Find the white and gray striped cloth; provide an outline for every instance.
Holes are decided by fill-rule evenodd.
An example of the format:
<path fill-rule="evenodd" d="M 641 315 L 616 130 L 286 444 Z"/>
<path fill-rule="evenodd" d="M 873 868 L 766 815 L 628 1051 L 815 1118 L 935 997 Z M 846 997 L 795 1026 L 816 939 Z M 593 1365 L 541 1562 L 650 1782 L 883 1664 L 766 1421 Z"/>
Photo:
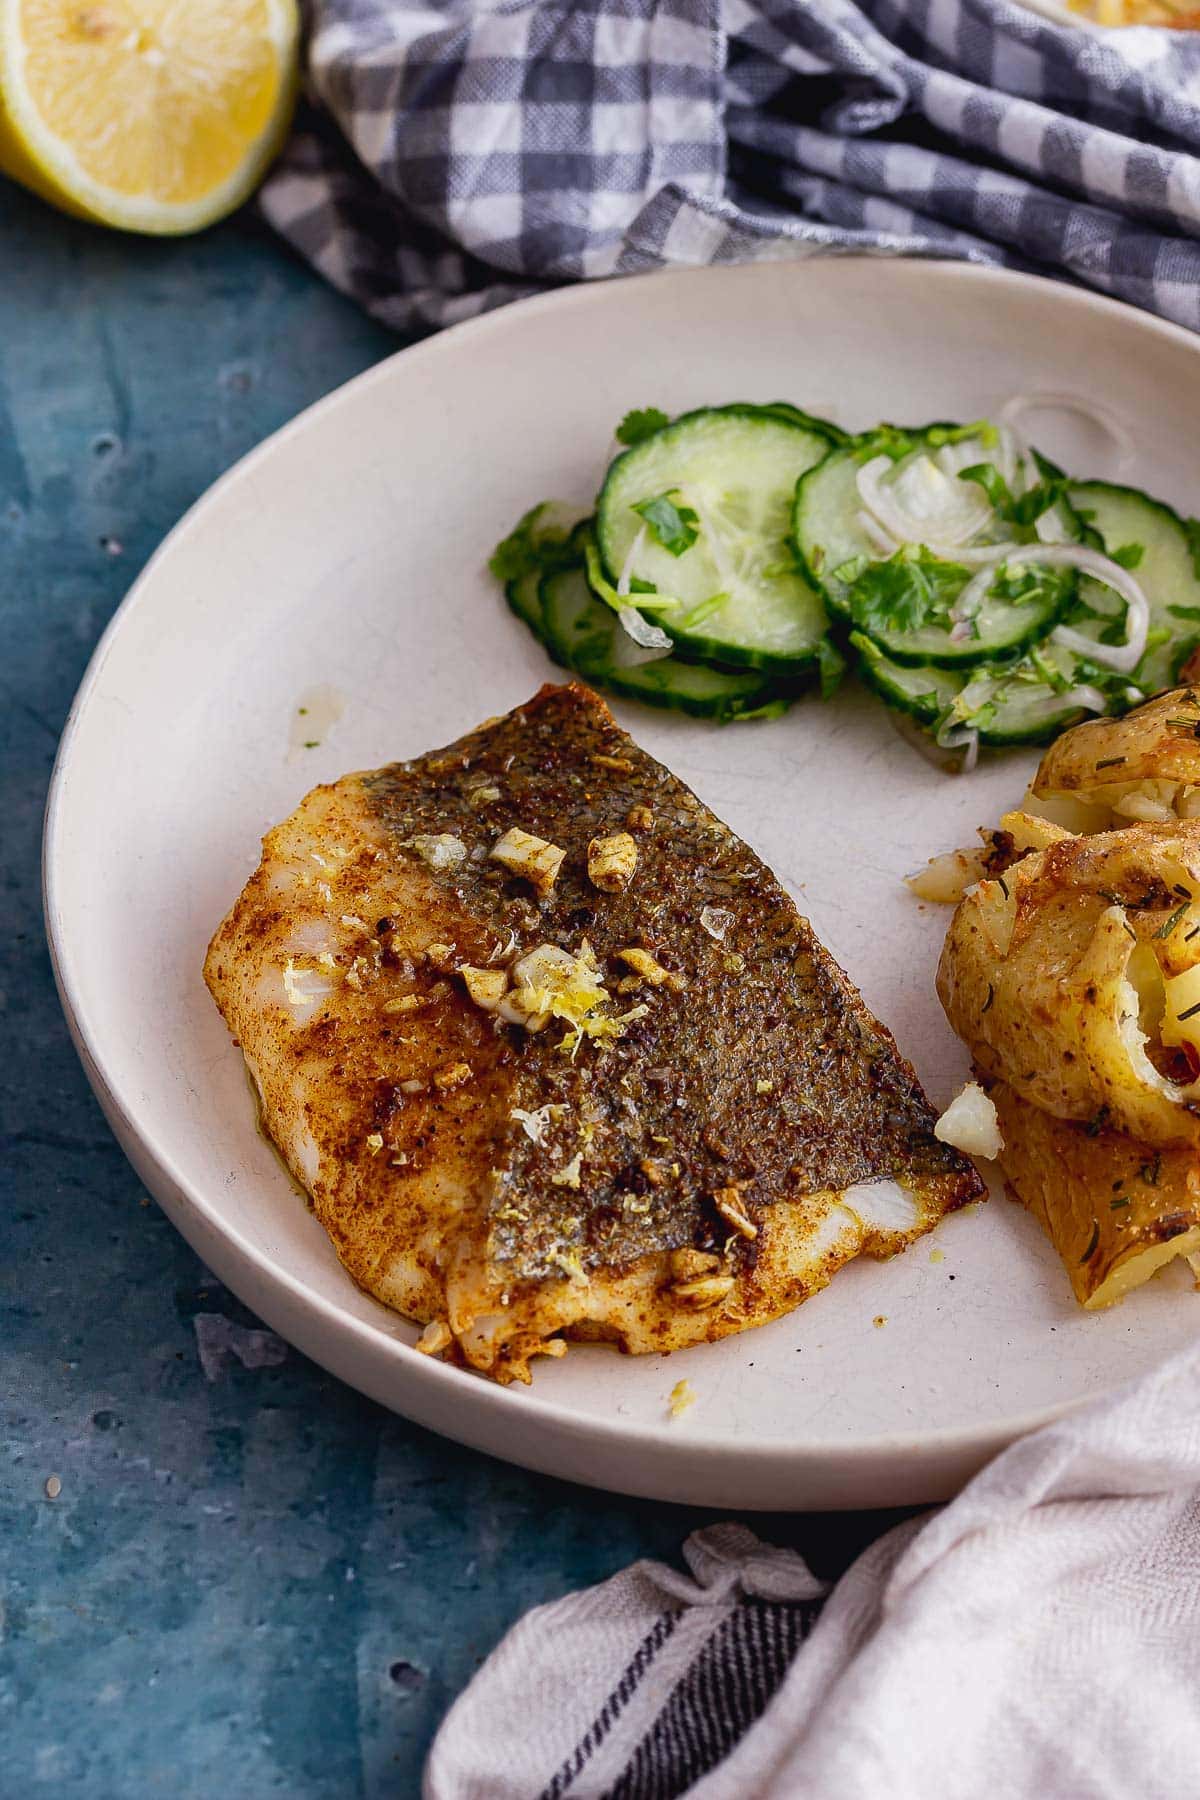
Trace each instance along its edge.
<path fill-rule="evenodd" d="M 1147 1378 L 1012 1445 L 941 1512 L 897 1526 L 864 1553 L 827 1598 L 796 1551 L 768 1548 L 741 1525 L 717 1526 L 688 1540 L 689 1575 L 641 1562 L 600 1586 L 532 1611 L 513 1628 L 448 1714 L 426 1766 L 424 1800 L 771 1800 L 1193 1800 L 1200 1788 L 1200 1351 L 1190 1349 Z"/>
<path fill-rule="evenodd" d="M 320 272 L 390 326 L 407 333 L 439 327 L 558 283 L 656 268 L 854 250 L 966 258 L 1060 274 L 1200 328 L 1200 34 L 1141 28 L 1096 35 L 1052 23 L 1010 0 L 468 0 L 310 0 L 309 110 L 262 195 L 266 216 Z"/>

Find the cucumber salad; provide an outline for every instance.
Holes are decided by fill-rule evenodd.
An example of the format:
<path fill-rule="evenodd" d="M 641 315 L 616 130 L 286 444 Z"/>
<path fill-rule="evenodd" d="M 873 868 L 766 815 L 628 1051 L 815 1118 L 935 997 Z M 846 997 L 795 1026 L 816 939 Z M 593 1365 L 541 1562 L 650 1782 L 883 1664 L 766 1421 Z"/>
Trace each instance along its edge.
<path fill-rule="evenodd" d="M 628 413 L 591 513 L 547 501 L 526 514 L 490 559 L 510 605 L 559 664 L 613 693 L 719 720 L 775 716 L 811 687 L 829 699 L 850 665 L 885 704 L 971 767 L 981 746 L 1041 742 L 1088 715 L 1120 714 L 1171 682 L 1200 639 L 1200 525 L 1134 488 L 1067 477 L 1006 422 L 938 423 L 907 429 L 885 424 L 855 437 L 787 402 L 706 407 L 672 419 L 655 407 Z"/>

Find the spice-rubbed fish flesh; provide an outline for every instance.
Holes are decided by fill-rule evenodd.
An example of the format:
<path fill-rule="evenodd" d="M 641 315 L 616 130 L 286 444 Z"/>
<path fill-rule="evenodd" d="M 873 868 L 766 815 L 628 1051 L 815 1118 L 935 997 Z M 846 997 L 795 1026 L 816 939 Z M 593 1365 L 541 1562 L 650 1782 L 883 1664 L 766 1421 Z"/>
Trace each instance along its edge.
<path fill-rule="evenodd" d="M 262 862 L 212 942 L 204 974 L 260 1091 L 264 1121 L 356 1283 L 426 1328 L 420 1342 L 503 1380 L 527 1379 L 532 1354 L 563 1354 L 566 1336 L 613 1338 L 629 1351 L 665 1351 L 760 1324 L 801 1303 L 857 1253 L 887 1257 L 983 1190 L 973 1167 L 933 1136 L 934 1117 L 911 1069 L 769 871 L 683 784 L 633 743 L 594 694 L 578 686 L 545 687 L 525 706 L 434 753 L 315 789 L 265 841 Z"/>

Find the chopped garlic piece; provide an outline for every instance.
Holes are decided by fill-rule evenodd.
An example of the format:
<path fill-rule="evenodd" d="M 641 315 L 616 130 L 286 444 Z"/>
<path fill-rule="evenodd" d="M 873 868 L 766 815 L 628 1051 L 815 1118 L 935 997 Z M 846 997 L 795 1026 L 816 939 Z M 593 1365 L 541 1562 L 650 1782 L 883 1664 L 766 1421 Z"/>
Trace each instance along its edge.
<path fill-rule="evenodd" d="M 990 1160 L 995 1159 L 1004 1147 L 994 1103 L 977 1082 L 969 1082 L 957 1095 L 939 1118 L 934 1128 L 935 1137 L 966 1154 Z"/>
<path fill-rule="evenodd" d="M 700 912 L 700 925 L 709 936 L 718 941 L 723 940 L 730 924 L 734 922 L 735 914 L 730 910 L 706 905 Z"/>
<path fill-rule="evenodd" d="M 384 1006 L 383 1011 L 388 1014 L 397 1014 L 417 1010 L 428 1003 L 429 996 L 420 994 L 410 993 L 388 1002 Z"/>
<path fill-rule="evenodd" d="M 674 1284 L 670 1292 L 675 1301 L 692 1310 L 706 1310 L 725 1301 L 735 1285 L 734 1276 L 712 1275 Z"/>
<path fill-rule="evenodd" d="M 533 1112 L 518 1107 L 511 1108 L 510 1117 L 520 1123 L 526 1134 L 535 1145 L 543 1142 L 545 1132 L 550 1123 L 562 1115 L 567 1110 L 563 1106 L 553 1103 L 548 1103 Z"/>
<path fill-rule="evenodd" d="M 498 1006 L 500 1017 L 535 1033 L 543 1029 L 551 1017 L 560 1018 L 585 1035 L 621 1035 L 618 1022 L 597 1011 L 609 996 L 598 974 L 594 954 L 585 939 L 576 955 L 551 944 L 539 945 L 512 965 L 512 987 Z"/>
<path fill-rule="evenodd" d="M 529 880 L 539 895 L 545 897 L 552 891 L 566 853 L 559 847 L 517 828 L 513 827 L 499 839 L 490 852 L 490 856 L 512 872 Z"/>
<path fill-rule="evenodd" d="M 592 975 L 593 985 L 599 985 L 594 975 L 595 963 L 590 950 L 576 955 L 553 944 L 544 943 L 529 951 L 512 966 L 513 985 L 520 987 L 539 987 L 577 979 L 581 970 Z"/>
<path fill-rule="evenodd" d="M 482 1009 L 492 1011 L 497 1009 L 508 988 L 508 974 L 502 969 L 486 969 L 465 965 L 458 969 L 471 1000 Z"/>
<path fill-rule="evenodd" d="M 689 1280 L 701 1275 L 713 1274 L 721 1267 L 721 1257 L 715 1254 L 690 1247 L 682 1247 L 671 1252 L 667 1262 L 673 1279 Z"/>
<path fill-rule="evenodd" d="M 648 831 L 652 829 L 654 821 L 653 811 L 645 805 L 636 805 L 629 810 L 625 820 L 631 830 Z"/>
<path fill-rule="evenodd" d="M 501 789 L 494 785 L 483 785 L 471 789 L 466 796 L 467 802 L 473 809 L 487 805 L 501 798 Z"/>
<path fill-rule="evenodd" d="M 587 862 L 588 876 L 593 885 L 603 892 L 619 893 L 628 885 L 636 870 L 638 858 L 637 845 L 632 836 L 626 832 L 602 838 L 593 838 L 588 845 Z"/>
<path fill-rule="evenodd" d="M 739 1234 L 750 1240 L 757 1238 L 759 1229 L 747 1212 L 738 1187 L 728 1186 L 717 1190 L 714 1196 L 714 1202 L 718 1212 Z"/>
<path fill-rule="evenodd" d="M 309 1007 L 331 992 L 329 982 L 317 975 L 315 971 L 299 969 L 293 958 L 289 957 L 284 964 L 283 973 L 284 992 L 289 1005 L 296 1008 Z"/>
<path fill-rule="evenodd" d="M 555 1186 L 577 1189 L 581 1188 L 581 1156 L 578 1152 L 568 1164 L 551 1175 L 551 1183 Z"/>
<path fill-rule="evenodd" d="M 440 1092 L 449 1092 L 469 1082 L 473 1077 L 472 1067 L 467 1062 L 458 1062 L 438 1070 L 433 1077 L 433 1082 Z"/>
<path fill-rule="evenodd" d="M 595 753 L 590 756 L 590 761 L 598 766 L 622 773 L 633 773 L 633 764 L 628 758 L 600 753 Z"/>
<path fill-rule="evenodd" d="M 418 834 L 407 840 L 407 844 L 413 848 L 421 859 L 436 872 L 455 870 L 461 866 L 467 855 L 467 847 L 459 837 L 450 833 Z"/>
<path fill-rule="evenodd" d="M 382 1150 L 384 1141 L 381 1133 L 376 1132 L 370 1134 L 366 1137 L 365 1142 L 367 1147 L 373 1155 L 378 1154 Z"/>
<path fill-rule="evenodd" d="M 769 1079 L 759 1078 L 756 1082 L 756 1094 L 761 1095 L 769 1094 L 774 1091 L 775 1084 L 773 1080 Z"/>
<path fill-rule="evenodd" d="M 687 1379 L 681 1379 L 671 1388 L 669 1408 L 671 1417 L 676 1418 L 682 1416 L 696 1401 L 696 1393 Z"/>
<path fill-rule="evenodd" d="M 417 1341 L 415 1348 L 422 1354 L 434 1356 L 439 1355 L 454 1341 L 447 1321 L 438 1319 L 426 1325 Z"/>
<path fill-rule="evenodd" d="M 678 991 L 685 985 L 681 977 L 663 967 L 652 954 L 641 948 L 631 947 L 616 951 L 616 957 L 652 987 L 665 986 Z"/>

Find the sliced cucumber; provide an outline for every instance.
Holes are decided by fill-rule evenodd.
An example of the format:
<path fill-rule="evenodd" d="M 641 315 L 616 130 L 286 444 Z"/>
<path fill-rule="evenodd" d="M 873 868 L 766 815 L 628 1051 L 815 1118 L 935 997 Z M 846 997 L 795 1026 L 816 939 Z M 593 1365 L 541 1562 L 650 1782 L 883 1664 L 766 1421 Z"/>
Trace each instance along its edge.
<path fill-rule="evenodd" d="M 620 627 L 613 611 L 594 597 L 582 566 L 550 574 L 541 583 L 542 637 L 550 653 L 558 662 L 625 698 L 722 721 L 745 716 L 766 716 L 784 709 L 791 695 L 757 671 L 729 671 L 681 662 L 673 656 L 625 667 L 616 660 L 615 645 Z"/>
<path fill-rule="evenodd" d="M 777 401 L 749 406 L 747 410 L 781 417 L 791 423 L 800 425 L 826 437 L 833 445 L 849 442 L 852 435 L 831 421 L 812 414 L 787 401 Z"/>
<path fill-rule="evenodd" d="M 765 680 L 757 670 L 729 671 L 681 662 L 672 657 L 627 668 L 613 668 L 599 678 L 613 692 L 631 700 L 723 722 L 739 718 L 765 718 L 781 715 L 795 695 L 776 681 Z"/>
<path fill-rule="evenodd" d="M 1142 557 L 1131 570 L 1149 602 L 1151 643 L 1129 683 L 1147 695 L 1174 684 L 1180 666 L 1200 638 L 1200 589 L 1192 537 L 1185 522 L 1168 506 L 1133 488 L 1105 482 L 1074 483 L 1069 490 L 1072 503 L 1100 537 L 1110 557 L 1134 544 L 1142 546 Z M 1103 617 L 1113 615 L 1115 596 L 1089 576 L 1080 582 L 1077 610 L 1086 618 L 1090 608 Z"/>
<path fill-rule="evenodd" d="M 540 586 L 542 628 L 540 634 L 552 657 L 561 664 L 587 676 L 599 679 L 611 664 L 617 623 L 615 615 L 592 595 L 582 566 L 576 566 L 544 576 Z"/>
<path fill-rule="evenodd" d="M 907 470 L 904 479 L 929 490 L 918 495 L 926 508 L 958 502 L 977 505 L 983 515 L 984 491 L 973 483 L 959 483 L 958 471 L 973 464 L 999 464 L 999 448 L 988 434 L 960 437 L 961 428 L 939 423 L 906 432 L 887 426 L 842 445 L 802 478 L 797 488 L 793 513 L 793 540 L 808 571 L 833 611 L 848 618 L 847 584 L 836 571 L 861 559 L 885 560 L 890 553 L 868 529 L 858 479 L 862 467 L 881 454 L 889 455 L 897 469 Z M 978 545 L 1009 540 L 1012 531 L 994 514 L 990 524 L 971 541 Z"/>
<path fill-rule="evenodd" d="M 958 673 L 930 665 L 908 665 L 894 662 L 865 634 L 853 633 L 850 640 L 860 654 L 860 672 L 865 683 L 893 709 L 907 713 L 931 730 L 942 723 L 966 724 L 978 731 L 980 742 L 994 747 L 1046 741 L 1092 713 L 1066 699 L 1060 689 L 1044 678 L 1037 664 L 1028 655 L 1009 664 Z M 1069 683 L 1076 659 L 1070 651 L 1058 650 L 1039 657 L 1043 669 L 1052 667 L 1057 677 Z"/>
<path fill-rule="evenodd" d="M 927 723 L 941 717 L 951 706 L 964 685 L 963 675 L 930 665 L 901 664 L 889 658 L 866 633 L 851 632 L 850 642 L 860 655 L 859 669 L 864 682 L 889 705 Z"/>
<path fill-rule="evenodd" d="M 794 418 L 786 408 L 737 405 L 689 413 L 614 459 L 597 501 L 596 534 L 605 576 L 612 585 L 643 586 L 627 599 L 663 624 L 683 652 L 730 665 L 792 674 L 813 660 L 825 631 L 824 609 L 818 594 L 796 567 L 789 536 L 796 480 L 829 453 L 830 432 Z M 678 555 L 667 549 L 636 508 L 664 496 L 694 515 L 694 536 Z"/>
<path fill-rule="evenodd" d="M 1013 600 L 991 587 L 971 620 L 973 635 L 957 643 L 953 636 L 953 622 L 944 618 L 918 626 L 884 624 L 871 609 L 862 583 L 852 587 L 848 615 L 857 629 L 868 632 L 888 655 L 898 662 L 963 671 L 1017 653 L 1042 640 L 1069 609 L 1078 590 L 1075 570 L 1058 568 L 1037 571 L 1029 599 Z M 943 583 L 943 602 L 950 605 L 977 571 L 965 570 L 965 578 Z M 957 566 L 927 558 L 929 568 L 943 574 Z M 1005 570 L 998 568 L 993 571 L 997 587 L 1006 580 Z M 894 566 L 905 560 L 902 554 L 886 561 Z M 878 563 L 869 566 L 875 569 L 888 565 Z"/>
<path fill-rule="evenodd" d="M 831 572 L 861 556 L 871 558 L 879 554 L 878 547 L 867 537 L 859 520 L 862 504 L 857 485 L 859 470 L 869 456 L 859 439 L 836 449 L 800 479 L 795 494 L 792 524 L 793 542 L 814 586 L 820 589 L 831 611 L 845 618 L 848 612 L 844 598 L 844 585 Z"/>
<path fill-rule="evenodd" d="M 505 596 L 511 609 L 536 635 L 541 636 L 542 616 L 540 594 L 541 573 L 537 568 L 532 568 L 505 584 Z"/>
<path fill-rule="evenodd" d="M 1096 714 L 1070 701 L 1065 693 L 1041 677 L 1031 658 L 1023 658 L 1009 670 L 981 670 L 973 673 L 960 695 L 960 705 L 968 706 L 967 721 L 978 730 L 981 743 L 993 746 L 1046 742 L 1070 726 Z M 1070 681 L 1076 661 L 1070 651 L 1048 649 L 1040 659 L 1044 667 L 1054 667 L 1061 679 Z"/>
<path fill-rule="evenodd" d="M 1005 575 L 997 566 L 994 583 L 971 618 L 969 637 L 955 625 L 954 604 L 978 571 L 976 566 L 955 561 L 952 550 L 935 556 L 915 542 L 890 551 L 868 521 L 858 485 L 861 468 L 878 455 L 889 455 L 898 473 L 900 498 L 909 509 L 928 508 L 930 518 L 964 507 L 977 509 L 980 524 L 970 537 L 971 551 L 1013 539 L 1014 527 L 990 508 L 982 486 L 958 481 L 962 468 L 986 463 L 1000 472 L 1001 453 L 993 433 L 939 424 L 909 433 L 885 429 L 837 449 L 799 482 L 793 516 L 794 539 L 800 556 L 831 610 L 871 636 L 894 661 L 967 669 L 999 655 L 1010 655 L 1043 638 L 1072 603 L 1078 586 L 1073 570 L 1038 570 L 1036 585 L 1017 598 L 1004 595 Z M 1061 507 L 1054 521 L 1065 541 L 1078 537 L 1080 528 L 1069 507 Z M 1029 470 L 1016 495 L 1051 471 L 1046 465 Z"/>
<path fill-rule="evenodd" d="M 954 711 L 959 721 L 977 729 L 981 743 L 997 746 L 1045 741 L 1095 712 L 1070 700 L 1070 690 L 1080 684 L 1098 688 L 1108 697 L 1110 713 L 1120 714 L 1144 695 L 1174 682 L 1180 665 L 1200 637 L 1200 592 L 1187 527 L 1172 510 L 1137 490 L 1106 483 L 1073 484 L 1068 498 L 1109 556 L 1135 545 L 1142 547 L 1135 573 L 1149 600 L 1152 632 L 1170 634 L 1151 644 L 1138 670 L 1127 677 L 1051 641 L 1014 660 L 1010 658 L 949 678 L 946 670 L 908 667 L 889 658 L 861 632 L 851 636 L 861 656 L 863 678 L 890 703 L 932 725 Z M 1109 588 L 1085 575 L 1069 616 L 1072 627 L 1100 641 L 1111 628 L 1123 635 L 1124 608 Z"/>

